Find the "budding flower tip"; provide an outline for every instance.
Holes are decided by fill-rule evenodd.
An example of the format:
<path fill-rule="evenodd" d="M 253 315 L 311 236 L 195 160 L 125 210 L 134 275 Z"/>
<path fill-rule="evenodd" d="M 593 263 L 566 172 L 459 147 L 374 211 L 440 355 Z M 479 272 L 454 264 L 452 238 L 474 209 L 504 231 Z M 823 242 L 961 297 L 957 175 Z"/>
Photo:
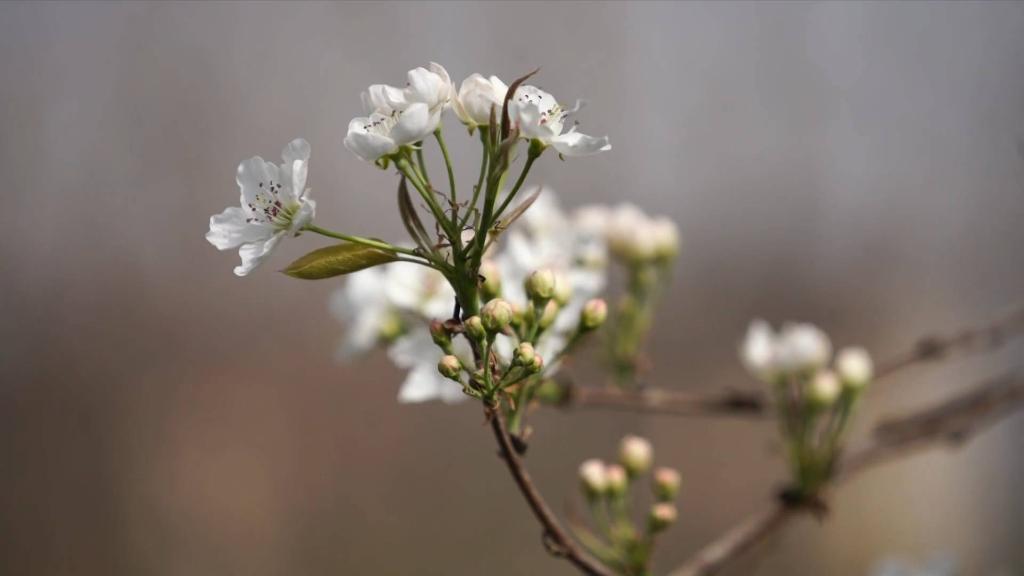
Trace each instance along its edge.
<path fill-rule="evenodd" d="M 649 515 L 649 525 L 651 532 L 659 532 L 666 529 L 677 521 L 678 517 L 678 510 L 674 504 L 666 502 L 660 502 L 652 505 Z"/>
<path fill-rule="evenodd" d="M 581 328 L 585 330 L 594 330 L 601 326 L 605 321 L 607 317 L 607 304 L 604 299 L 595 298 L 586 302 L 581 312 L 580 321 Z"/>
<path fill-rule="evenodd" d="M 653 487 L 656 498 L 660 501 L 672 501 L 677 495 L 681 485 L 681 477 L 678 471 L 672 468 L 664 467 L 658 467 L 653 474 Z"/>
<path fill-rule="evenodd" d="M 653 459 L 653 449 L 650 443 L 647 439 L 633 435 L 628 435 L 621 440 L 619 452 L 620 460 L 625 469 L 632 477 L 643 473 L 650 469 Z"/>
<path fill-rule="evenodd" d="M 533 272 L 528 276 L 524 287 L 527 294 L 534 302 L 541 303 L 547 302 L 554 296 L 556 280 L 554 272 L 546 267 Z"/>

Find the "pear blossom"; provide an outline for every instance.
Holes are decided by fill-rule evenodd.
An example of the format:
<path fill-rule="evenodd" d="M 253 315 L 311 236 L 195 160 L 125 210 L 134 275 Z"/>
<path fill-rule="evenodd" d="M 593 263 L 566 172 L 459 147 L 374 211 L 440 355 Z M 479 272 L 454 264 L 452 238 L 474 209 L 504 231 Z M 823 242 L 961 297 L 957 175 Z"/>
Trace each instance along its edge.
<path fill-rule="evenodd" d="M 758 319 L 751 322 L 740 348 L 740 354 L 741 360 L 747 370 L 759 378 L 766 380 L 770 379 L 777 368 L 775 361 L 776 349 L 776 336 L 770 325 L 764 320 Z"/>
<path fill-rule="evenodd" d="M 496 76 L 486 78 L 480 74 L 474 73 L 465 79 L 460 86 L 457 97 L 453 100 L 453 109 L 462 123 L 470 127 L 489 125 L 492 109 L 495 110 L 495 116 L 500 120 L 501 113 L 508 86 Z"/>
<path fill-rule="evenodd" d="M 211 216 L 206 239 L 219 250 L 238 249 L 242 264 L 234 268 L 235 275 L 245 276 L 262 263 L 286 235 L 298 235 L 312 220 L 315 214 L 315 201 L 309 198 L 306 184 L 311 146 L 303 139 L 296 139 L 287 144 L 282 152 L 283 163 L 279 166 L 255 156 L 239 163 L 236 180 L 241 191 L 239 207 L 229 207 L 219 214 Z"/>
<path fill-rule="evenodd" d="M 362 159 L 372 162 L 384 156 L 397 152 L 399 147 L 417 142 L 430 135 L 440 124 L 441 114 L 450 104 L 455 92 L 449 76 L 444 67 L 436 63 L 430 63 L 429 68 L 419 67 L 408 72 L 407 85 L 404 89 L 382 84 L 372 85 L 363 95 L 363 101 L 369 115 L 365 117 L 357 117 L 350 122 L 344 143 L 346 147 Z"/>
<path fill-rule="evenodd" d="M 869 354 L 864 348 L 856 347 L 850 347 L 840 350 L 835 359 L 835 367 L 837 372 L 844 384 L 856 388 L 864 387 L 873 378 L 873 363 Z"/>
<path fill-rule="evenodd" d="M 582 106 L 579 102 L 571 109 L 563 109 L 552 95 L 534 86 L 525 85 L 518 88 L 509 104 L 509 116 L 513 126 L 519 130 L 522 137 L 532 140 L 537 139 L 545 145 L 553 147 L 560 154 L 566 156 L 586 156 L 609 150 L 611 146 L 607 137 L 594 137 L 577 132 L 575 126 L 563 133 L 564 122 Z"/>
<path fill-rule="evenodd" d="M 783 326 L 778 338 L 775 351 L 775 357 L 779 369 L 789 372 L 820 368 L 827 364 L 832 354 L 832 345 L 827 335 L 820 328 L 808 323 L 791 323 Z"/>

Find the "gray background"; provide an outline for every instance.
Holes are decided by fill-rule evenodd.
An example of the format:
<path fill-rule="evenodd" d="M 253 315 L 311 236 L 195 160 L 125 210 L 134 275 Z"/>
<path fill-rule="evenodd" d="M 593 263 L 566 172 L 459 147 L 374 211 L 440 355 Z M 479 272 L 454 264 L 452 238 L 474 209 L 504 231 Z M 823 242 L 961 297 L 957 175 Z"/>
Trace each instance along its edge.
<path fill-rule="evenodd" d="M 0 4 L 0 271 L 0 535 L 0 572 L 7 574 L 571 574 L 541 551 L 538 530 L 498 460 L 478 407 L 397 406 L 398 374 L 379 353 L 349 366 L 331 359 L 341 331 L 326 309 L 333 284 L 292 281 L 273 271 L 320 241 L 307 236 L 287 244 L 269 265 L 245 280 L 231 276 L 237 255 L 217 252 L 203 240 L 209 215 L 236 201 L 235 165 L 252 154 L 275 158 L 285 141 L 303 135 L 313 146 L 310 181 L 324 226 L 401 241 L 392 176 L 362 164 L 341 143 L 348 120 L 360 112 L 359 91 L 372 82 L 402 83 L 406 70 L 432 59 L 444 63 L 458 82 L 474 70 L 510 78 L 542 65 L 538 82 L 565 101 L 586 97 L 583 130 L 612 136 L 614 150 L 597 159 L 542 160 L 533 177 L 559 190 L 566 205 L 627 199 L 679 222 L 687 244 L 652 341 L 653 383 L 693 390 L 751 383 L 735 360 L 735 345 L 752 316 L 816 321 L 840 344 L 864 343 L 879 357 L 906 348 L 917 335 L 995 317 L 1024 292 L 1024 159 L 1024 5 L 1017 3 L 798 4 L 582 3 L 251 4 L 235 3 Z M 874 471 L 839 490 L 825 525 L 804 518 L 730 574 L 863 574 L 882 556 L 952 554 L 971 575 L 1024 571 L 1024 459 L 1020 450 L 1024 419 L 1017 416 L 959 452 L 935 452 Z M 770 424 L 546 411 L 534 420 L 538 435 L 528 459 L 538 481 L 560 512 L 576 495 L 575 466 L 586 457 L 610 455 L 623 432 L 639 432 L 655 440 L 658 461 L 678 467 L 684 476 L 680 523 L 666 537 L 656 563 L 665 570 L 765 501 L 784 476 Z M 933 402 L 1021 358 L 1020 344 L 995 355 L 916 370 L 871 392 L 853 434 L 856 442 L 876 417 Z M 450 116 L 448 134 L 464 183 L 475 174 L 476 151 Z"/>

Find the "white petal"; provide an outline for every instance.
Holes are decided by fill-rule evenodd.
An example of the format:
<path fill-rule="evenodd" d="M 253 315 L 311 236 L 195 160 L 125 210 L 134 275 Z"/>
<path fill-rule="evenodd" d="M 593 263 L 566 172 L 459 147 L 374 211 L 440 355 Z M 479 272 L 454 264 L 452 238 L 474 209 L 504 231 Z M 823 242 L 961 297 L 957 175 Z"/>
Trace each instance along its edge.
<path fill-rule="evenodd" d="M 249 243 L 242 245 L 239 252 L 242 262 L 240 266 L 235 267 L 234 272 L 237 276 L 246 276 L 266 259 L 284 236 L 285 231 L 279 231 L 266 240 Z"/>
<path fill-rule="evenodd" d="M 303 198 L 300 202 L 300 207 L 293 216 L 288 231 L 294 235 L 302 231 L 307 225 L 311 223 L 315 216 L 316 204 L 315 200 L 308 198 Z"/>
<path fill-rule="evenodd" d="M 402 112 L 391 132 L 391 136 L 395 143 L 399 146 L 416 142 L 422 140 L 435 129 L 440 116 L 432 113 L 426 104 L 418 102 L 410 105 Z"/>
<path fill-rule="evenodd" d="M 239 207 L 229 207 L 219 214 L 211 216 L 208 233 L 205 238 L 218 249 L 223 250 L 235 248 L 243 244 L 254 242 L 268 238 L 274 233 L 273 227 L 268 224 L 247 222 L 247 212 Z"/>
<path fill-rule="evenodd" d="M 281 168 L 282 177 L 290 188 L 294 199 L 301 198 L 305 192 L 310 154 L 310 144 L 302 138 L 294 140 L 287 145 L 282 152 L 284 163 Z"/>
<path fill-rule="evenodd" d="M 343 145 L 363 160 L 372 162 L 385 155 L 397 151 L 397 146 L 392 138 L 379 134 L 366 132 L 365 126 L 372 122 L 373 118 L 360 117 L 354 119 L 350 122 L 347 135 Z"/>
<path fill-rule="evenodd" d="M 459 384 L 445 378 L 438 373 L 436 364 L 424 364 L 415 366 L 408 374 L 399 391 L 398 401 L 402 403 L 416 403 L 439 399 L 449 403 L 453 403 L 466 399 Z"/>
<path fill-rule="evenodd" d="M 610 150 L 611 145 L 607 136 L 599 137 L 595 137 L 579 133 L 580 132 L 571 131 L 555 137 L 550 140 L 549 144 L 553 147 L 561 154 L 565 156 L 584 156 Z"/>
<path fill-rule="evenodd" d="M 432 340 L 425 325 L 414 327 L 408 334 L 397 339 L 388 350 L 388 357 L 396 366 L 408 368 L 423 364 L 436 367 L 437 362 L 441 359 L 443 353 Z"/>
<path fill-rule="evenodd" d="M 387 111 L 403 109 L 408 104 L 402 89 L 383 84 L 377 84 L 371 85 L 363 95 L 364 105 L 367 109 L 367 113 L 384 110 Z"/>
<path fill-rule="evenodd" d="M 254 156 L 240 163 L 237 170 L 236 181 L 241 190 L 241 204 L 248 212 L 253 213 L 247 206 L 256 203 L 257 195 L 269 193 L 271 183 L 276 184 L 280 183 L 278 166 L 272 163 L 264 161 L 260 156 Z"/>

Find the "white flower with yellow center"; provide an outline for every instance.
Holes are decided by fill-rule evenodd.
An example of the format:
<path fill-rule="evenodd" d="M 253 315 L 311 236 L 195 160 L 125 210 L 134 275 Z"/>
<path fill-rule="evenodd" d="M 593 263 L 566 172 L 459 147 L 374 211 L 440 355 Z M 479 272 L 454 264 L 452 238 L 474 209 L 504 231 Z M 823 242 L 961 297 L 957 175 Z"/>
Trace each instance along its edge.
<path fill-rule="evenodd" d="M 315 201 L 309 198 L 306 183 L 311 146 L 304 139 L 296 139 L 289 143 L 282 152 L 283 163 L 279 166 L 255 156 L 244 161 L 239 165 L 236 180 L 241 190 L 240 207 L 229 207 L 219 214 L 211 216 L 206 239 L 219 250 L 238 248 L 242 263 L 233 270 L 236 275 L 245 276 L 263 262 L 286 235 L 297 235 L 315 216 Z"/>
<path fill-rule="evenodd" d="M 519 130 L 522 137 L 531 140 L 538 140 L 547 146 L 551 146 L 560 154 L 566 156 L 587 156 L 612 149 L 607 136 L 595 137 L 577 132 L 575 125 L 567 132 L 563 132 L 565 121 L 580 109 L 579 101 L 572 109 L 564 109 L 552 95 L 534 86 L 526 85 L 518 88 L 509 103 L 509 116 L 513 126 Z"/>

